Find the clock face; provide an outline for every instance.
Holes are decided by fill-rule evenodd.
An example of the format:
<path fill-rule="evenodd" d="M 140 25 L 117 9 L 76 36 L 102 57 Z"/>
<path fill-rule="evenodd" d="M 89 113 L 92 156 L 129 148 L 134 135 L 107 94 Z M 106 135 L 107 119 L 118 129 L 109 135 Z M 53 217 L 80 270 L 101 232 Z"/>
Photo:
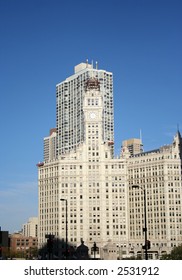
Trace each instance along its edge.
<path fill-rule="evenodd" d="M 96 117 L 96 114 L 93 112 L 90 113 L 90 118 L 93 119 Z"/>

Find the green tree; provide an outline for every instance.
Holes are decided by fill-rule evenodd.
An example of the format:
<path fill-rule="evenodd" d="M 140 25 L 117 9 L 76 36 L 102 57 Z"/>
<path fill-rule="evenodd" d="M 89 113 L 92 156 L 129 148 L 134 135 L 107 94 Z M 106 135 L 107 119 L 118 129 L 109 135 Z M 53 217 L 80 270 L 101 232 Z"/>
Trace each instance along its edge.
<path fill-rule="evenodd" d="M 163 255 L 161 259 L 164 260 L 182 260 L 182 245 L 181 245 L 177 247 L 175 247 L 173 248 L 170 254 L 167 254 Z"/>

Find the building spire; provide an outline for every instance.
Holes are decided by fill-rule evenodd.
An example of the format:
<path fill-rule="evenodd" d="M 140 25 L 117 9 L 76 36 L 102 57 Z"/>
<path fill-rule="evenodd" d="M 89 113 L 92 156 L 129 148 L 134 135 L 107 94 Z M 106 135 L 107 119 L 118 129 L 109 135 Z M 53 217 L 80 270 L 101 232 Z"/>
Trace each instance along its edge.
<path fill-rule="evenodd" d="M 177 130 L 179 133 L 179 123 L 177 123 Z"/>

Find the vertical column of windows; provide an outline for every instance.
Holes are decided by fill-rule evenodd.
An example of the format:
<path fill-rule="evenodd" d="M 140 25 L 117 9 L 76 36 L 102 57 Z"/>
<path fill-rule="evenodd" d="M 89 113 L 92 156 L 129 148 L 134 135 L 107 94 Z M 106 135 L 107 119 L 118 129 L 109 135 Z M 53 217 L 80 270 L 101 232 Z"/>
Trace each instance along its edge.
<path fill-rule="evenodd" d="M 100 226 L 101 220 L 101 205 L 100 201 L 101 197 L 100 190 L 100 183 L 97 181 L 98 177 L 96 177 L 91 179 L 95 179 L 89 183 L 89 240 L 91 241 L 95 241 L 96 239 L 99 243 L 101 236 L 101 224 Z"/>

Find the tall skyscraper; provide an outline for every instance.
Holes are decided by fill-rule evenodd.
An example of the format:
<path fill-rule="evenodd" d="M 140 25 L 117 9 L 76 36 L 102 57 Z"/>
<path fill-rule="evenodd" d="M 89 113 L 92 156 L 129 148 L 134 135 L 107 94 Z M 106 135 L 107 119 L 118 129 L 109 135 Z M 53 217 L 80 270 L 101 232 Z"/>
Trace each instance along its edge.
<path fill-rule="evenodd" d="M 139 257 L 143 256 L 144 237 L 143 233 L 144 221 L 144 201 L 143 194 L 145 189 L 147 203 L 146 208 L 148 238 L 151 242 L 151 247 L 149 251 L 149 258 L 158 259 L 162 254 L 170 252 L 172 248 L 182 243 L 182 212 L 181 163 L 182 139 L 178 131 L 171 144 L 145 153 L 141 148 L 141 141 L 125 140 L 119 157 L 113 158 L 113 146 L 114 142 L 113 129 L 113 107 L 112 74 L 103 70 L 94 69 L 92 65 L 86 63 L 82 63 L 75 67 L 75 74 L 57 85 L 57 131 L 49 136 L 44 143 L 45 154 L 44 161 L 38 164 L 39 208 L 39 247 L 45 244 L 47 235 L 53 235 L 62 242 L 67 240 L 73 246 L 78 247 L 82 239 L 89 248 L 89 254 L 93 256 L 91 249 L 95 241 L 98 247 L 97 257 L 103 259 L 124 258 L 132 256 Z M 52 157 L 49 148 L 51 135 L 57 148 L 56 157 Z M 60 247 L 56 254 L 62 254 L 64 248 Z M 138 186 L 137 190 L 132 188 Z"/>
<path fill-rule="evenodd" d="M 75 67 L 73 75 L 69 77 L 64 81 L 56 85 L 56 119 L 58 138 L 58 154 L 63 154 L 71 150 L 73 150 L 81 143 L 85 140 L 85 122 L 83 110 L 83 103 L 85 91 L 87 84 L 88 79 L 94 77 L 98 79 L 99 83 L 100 90 L 102 97 L 103 106 L 102 119 L 102 128 L 103 138 L 106 142 L 110 141 L 114 141 L 113 99 L 113 74 L 105 70 L 99 70 L 96 62 L 96 68 L 93 67 L 93 64 L 85 63 L 81 63 Z M 95 106 L 95 104 L 90 104 L 91 106 Z"/>
<path fill-rule="evenodd" d="M 127 196 L 125 184 L 126 178 L 125 159 L 113 159 L 113 152 L 114 139 L 113 132 L 113 107 L 112 74 L 103 70 L 93 69 L 91 65 L 81 64 L 81 71 L 76 68 L 79 74 L 79 78 L 85 75 L 83 80 L 81 89 L 75 88 L 76 93 L 70 89 L 69 103 L 60 103 L 59 112 L 61 117 L 57 119 L 57 131 L 61 127 L 58 137 L 58 149 L 60 152 L 55 160 L 51 160 L 38 164 L 39 170 L 39 245 L 45 244 L 45 234 L 52 234 L 56 236 L 61 240 L 66 240 L 66 212 L 64 200 L 68 203 L 68 239 L 75 247 L 80 244 L 81 238 L 90 249 L 95 241 L 99 247 L 98 257 L 102 255 L 100 248 L 107 244 L 110 239 L 118 244 L 118 236 L 122 233 L 122 238 L 127 244 L 127 221 L 126 212 L 119 211 L 126 208 Z M 69 133 L 67 138 L 61 142 L 62 136 L 61 132 L 66 135 L 67 130 L 60 124 L 65 124 L 63 114 L 66 106 L 68 110 L 64 113 L 69 117 L 66 123 L 69 132 L 72 127 L 72 134 Z M 67 92 L 63 91 L 59 99 L 57 96 L 57 107 L 60 99 L 65 100 L 65 94 L 67 97 Z M 118 218 L 113 218 L 113 215 L 120 218 L 120 227 L 117 231 L 118 223 Z M 68 145 L 71 138 L 74 142 L 74 146 Z M 77 111 L 81 112 L 82 118 L 78 117 Z M 80 135 L 80 129 L 82 129 L 82 138 L 76 136 Z M 78 124 L 74 130 L 73 127 L 74 123 Z M 81 101 L 78 97 L 82 92 Z M 121 195 L 117 195 L 117 190 Z M 70 103 L 73 105 L 67 107 Z M 90 73 L 86 72 L 90 69 Z"/>

